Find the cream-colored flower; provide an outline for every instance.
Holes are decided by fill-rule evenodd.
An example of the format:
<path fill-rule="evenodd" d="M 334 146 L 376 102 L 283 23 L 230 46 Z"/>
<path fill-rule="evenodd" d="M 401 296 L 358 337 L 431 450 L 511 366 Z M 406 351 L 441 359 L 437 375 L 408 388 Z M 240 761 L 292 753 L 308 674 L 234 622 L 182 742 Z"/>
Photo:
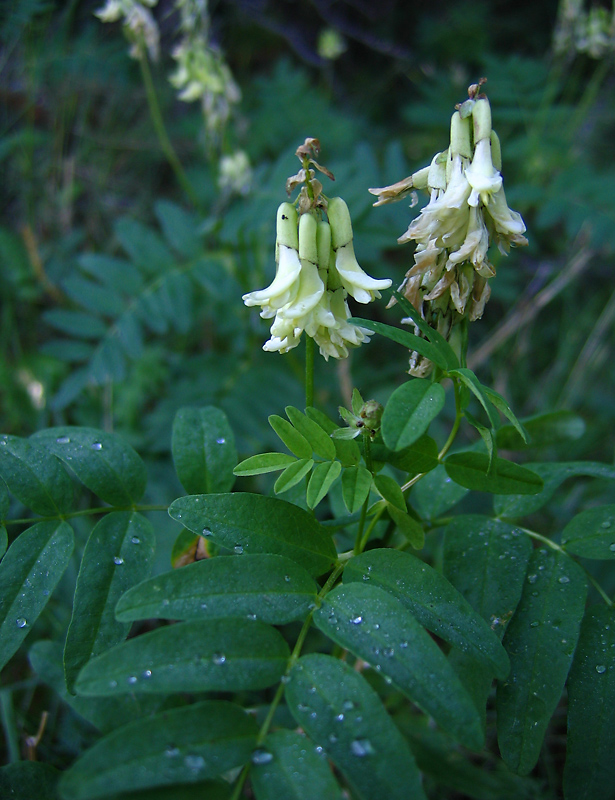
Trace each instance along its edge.
<path fill-rule="evenodd" d="M 293 301 L 297 294 L 299 287 L 298 279 L 301 272 L 301 264 L 297 250 L 283 245 L 279 245 L 279 262 L 275 278 L 269 287 L 243 295 L 242 299 L 247 306 L 255 306 L 259 305 L 264 308 L 260 315 L 264 318 L 270 318 L 281 308 Z"/>
<path fill-rule="evenodd" d="M 468 202 L 470 206 L 477 206 L 480 200 L 485 205 L 489 205 L 491 198 L 502 188 L 502 178 L 500 173 L 493 167 L 491 151 L 491 143 L 489 137 L 477 142 L 471 165 L 466 169 L 465 173 L 472 190 Z"/>
<path fill-rule="evenodd" d="M 365 304 L 381 297 L 380 290 L 384 290 L 390 287 L 392 283 L 391 279 L 375 279 L 365 273 L 356 260 L 353 243 L 349 242 L 335 251 L 335 268 L 340 277 L 343 287 L 357 302 Z"/>

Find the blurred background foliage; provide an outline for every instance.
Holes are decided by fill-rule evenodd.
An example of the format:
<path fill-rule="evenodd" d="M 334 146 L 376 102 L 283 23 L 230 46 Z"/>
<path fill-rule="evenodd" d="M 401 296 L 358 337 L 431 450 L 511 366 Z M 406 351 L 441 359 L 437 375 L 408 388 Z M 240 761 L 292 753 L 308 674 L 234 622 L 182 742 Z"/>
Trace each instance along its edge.
<path fill-rule="evenodd" d="M 612 366 L 615 312 L 614 260 L 615 232 L 615 87 L 612 46 L 597 55 L 552 47 L 558 3 L 523 0 L 435 0 L 428 4 L 398 0 L 284 0 L 220 0 L 210 3 L 211 39 L 221 48 L 243 96 L 216 149 L 205 139 L 199 106 L 180 102 L 170 82 L 178 17 L 172 0 L 161 0 L 153 11 L 161 33 L 161 59 L 151 66 L 154 86 L 170 138 L 197 197 L 190 203 L 159 145 L 138 63 L 129 58 L 120 23 L 104 24 L 92 14 L 100 5 L 86 0 L 5 0 L 0 10 L 0 162 L 2 173 L 0 240 L 0 431 L 24 437 L 48 425 L 87 425 L 121 433 L 147 461 L 150 473 L 147 502 L 167 503 L 182 493 L 170 461 L 171 423 L 180 406 L 215 404 L 228 413 L 242 458 L 278 446 L 266 418 L 289 404 L 303 406 L 303 348 L 282 356 L 262 352 L 268 326 L 240 301 L 242 293 L 266 285 L 273 274 L 274 212 L 285 196 L 285 178 L 296 171 L 295 149 L 309 135 L 322 140 L 322 160 L 337 178 L 324 192 L 343 196 L 352 212 L 358 260 L 369 274 L 400 283 L 411 262 L 412 251 L 395 243 L 415 213 L 405 202 L 372 210 L 368 188 L 397 181 L 426 164 L 447 143 L 450 114 L 470 85 L 484 75 L 503 154 L 508 202 L 527 222 L 530 246 L 495 260 L 498 273 L 484 318 L 470 330 L 470 363 L 482 380 L 504 394 L 520 417 L 568 408 L 586 420 L 583 436 L 560 447 L 529 449 L 527 460 L 584 459 L 613 463 L 615 375 Z M 406 377 L 407 353 L 378 336 L 340 364 L 317 362 L 317 404 L 335 416 L 356 384 L 364 396 L 384 401 Z M 539 521 L 542 531 L 555 533 L 575 511 L 594 503 L 615 502 L 612 484 L 596 480 L 564 485 Z M 75 575 L 68 575 L 41 622 L 41 634 L 56 637 L 68 624 Z M 252 164 L 251 183 L 234 192 L 219 187 L 221 156 L 241 148 Z M 53 763 L 69 760 L 92 739 L 93 732 L 76 715 L 59 719 L 62 752 Z M 376 302 L 367 312 L 390 324 L 398 324 L 399 312 Z M 36 682 L 27 679 L 16 715 L 27 716 Z M 170 531 L 158 571 L 167 568 L 176 523 L 155 520 Z M 266 477 L 237 486 L 268 490 Z M 75 520 L 84 542 L 90 524 Z M 446 420 L 433 433 L 445 436 Z"/>

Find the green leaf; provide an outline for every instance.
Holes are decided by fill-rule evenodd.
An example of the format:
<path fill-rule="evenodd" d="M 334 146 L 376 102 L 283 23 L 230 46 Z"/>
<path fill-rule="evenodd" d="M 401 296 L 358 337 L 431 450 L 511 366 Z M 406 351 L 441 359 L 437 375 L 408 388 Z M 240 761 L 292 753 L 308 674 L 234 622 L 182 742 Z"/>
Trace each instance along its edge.
<path fill-rule="evenodd" d="M 166 272 L 175 262 L 173 255 L 156 231 L 127 216 L 119 219 L 114 225 L 114 232 L 123 249 L 137 266 L 142 267 L 148 274 L 156 274 Z"/>
<path fill-rule="evenodd" d="M 612 465 L 595 462 L 580 462 L 562 462 L 558 463 L 544 462 L 527 464 L 526 468 L 537 474 L 543 481 L 544 487 L 539 493 L 532 497 L 525 497 L 516 495 L 494 498 L 494 508 L 498 516 L 513 518 L 522 517 L 535 512 L 548 503 L 558 487 L 568 478 L 581 476 L 610 479 L 615 479 L 615 469 Z"/>
<path fill-rule="evenodd" d="M 457 377 L 461 382 L 465 386 L 475 395 L 484 409 L 489 419 L 492 428 L 498 428 L 499 420 L 484 386 L 480 382 L 474 373 L 465 367 L 449 371 L 449 377 Z"/>
<path fill-rule="evenodd" d="M 415 378 L 401 385 L 394 391 L 386 405 L 382 419 L 382 434 L 385 444 L 393 450 L 398 451 L 402 450 L 415 442 L 425 433 L 431 422 L 442 410 L 445 400 L 445 394 L 441 385 L 424 379 Z"/>
<path fill-rule="evenodd" d="M 510 667 L 508 657 L 500 642 L 489 626 L 445 577 L 427 564 L 409 553 L 386 548 L 371 550 L 350 560 L 344 572 L 344 583 L 369 580 L 371 585 L 376 585 L 396 597 L 422 625 L 442 639 L 470 654 L 477 660 L 487 664 L 496 676 L 502 678 L 506 677 Z"/>
<path fill-rule="evenodd" d="M 459 359 L 451 346 L 441 334 L 436 329 L 429 326 L 407 298 L 397 291 L 393 291 L 393 295 L 400 306 L 406 315 L 411 318 L 414 323 L 427 339 L 436 345 L 446 360 L 447 365 L 447 369 L 453 369 L 459 366 Z"/>
<path fill-rule="evenodd" d="M 3 479 L 0 476 L 0 519 L 4 520 L 7 516 L 10 506 L 10 498 L 7 486 Z"/>
<path fill-rule="evenodd" d="M 170 246 L 182 256 L 191 259 L 199 255 L 202 250 L 201 238 L 198 232 L 200 223 L 197 217 L 174 203 L 164 200 L 160 200 L 155 203 L 154 210 L 157 219 L 161 226 L 164 235 Z"/>
<path fill-rule="evenodd" d="M 290 451 L 296 456 L 301 459 L 310 459 L 312 455 L 312 447 L 305 437 L 285 419 L 277 415 L 271 415 L 268 419 L 270 425 L 274 431 Z"/>
<path fill-rule="evenodd" d="M 414 549 L 419 550 L 423 548 L 425 541 L 425 533 L 421 524 L 406 512 L 400 510 L 390 503 L 387 507 L 387 512 L 401 533 L 408 541 Z"/>
<path fill-rule="evenodd" d="M 538 415 L 522 420 L 523 426 L 530 439 L 527 443 L 512 425 L 503 426 L 497 432 L 497 442 L 499 447 L 509 450 L 519 450 L 577 440 L 585 433 L 585 423 L 583 419 L 571 411 L 561 410 Z"/>
<path fill-rule="evenodd" d="M 324 598 L 322 605 L 314 614 L 314 624 L 334 641 L 369 663 L 386 676 L 405 694 L 431 716 L 445 730 L 472 749 L 479 749 L 485 744 L 479 717 L 471 699 L 450 666 L 444 654 L 412 614 L 394 597 L 380 588 L 361 582 L 338 586 Z"/>
<path fill-rule="evenodd" d="M 495 458 L 497 455 L 497 447 L 492 429 L 486 427 L 479 422 L 466 410 L 463 414 L 467 420 L 479 433 L 487 450 L 487 454 L 489 459 L 487 473 L 490 477 L 493 476 L 495 468 Z"/>
<path fill-rule="evenodd" d="M 420 776 L 408 746 L 384 708 L 380 699 L 361 674 L 342 661 L 323 654 L 312 654 L 301 657 L 291 671 L 286 689 L 287 703 L 299 726 L 320 746 L 343 773 L 361 800 L 409 800 L 424 800 Z M 305 796 L 307 800 L 318 796 L 328 800 L 331 795 L 311 793 Z M 290 794 L 280 794 L 276 798 L 290 797 Z"/>
<path fill-rule="evenodd" d="M 372 461 L 386 462 L 403 471 L 411 474 L 426 473 L 438 467 L 438 448 L 435 440 L 427 435 L 423 435 L 412 444 L 398 451 L 392 450 L 381 444 L 371 444 Z"/>
<path fill-rule="evenodd" d="M 351 515 L 359 510 L 369 495 L 372 483 L 372 475 L 364 466 L 354 466 L 344 469 L 342 476 L 342 493 L 344 504 Z"/>
<path fill-rule="evenodd" d="M 62 521 L 45 521 L 35 525 L 24 532 L 13 542 L 0 563 L 0 669 L 9 661 L 27 635 L 46 604 L 69 563 L 74 545 L 73 531 L 67 523 Z"/>
<path fill-rule="evenodd" d="M 333 461 L 331 462 L 319 463 L 314 469 L 308 483 L 306 497 L 309 508 L 315 508 L 326 495 L 333 484 L 340 475 L 342 467 L 339 461 Z"/>
<path fill-rule="evenodd" d="M 407 511 L 405 498 L 398 483 L 394 479 L 387 475 L 379 474 L 374 479 L 374 484 L 377 491 L 388 503 L 405 513 Z"/>
<path fill-rule="evenodd" d="M 58 516 L 70 510 L 73 502 L 73 486 L 67 472 L 57 458 L 35 443 L 13 436 L 1 435 L 0 440 L 0 474 L 11 492 L 28 508 L 43 516 Z"/>
<path fill-rule="evenodd" d="M 567 551 L 586 558 L 608 560 L 615 560 L 615 505 L 607 505 L 589 509 L 577 515 L 567 524 L 562 533 L 562 544 Z"/>
<path fill-rule="evenodd" d="M 32 761 L 19 761 L 0 768 L 0 797 L 11 800 L 57 800 L 57 785 L 61 772 L 49 764 Z"/>
<path fill-rule="evenodd" d="M 100 740 L 63 774 L 60 784 L 61 795 L 66 800 L 90 800 L 107 797 L 110 792 L 119 792 L 178 784 L 196 783 L 212 778 L 240 766 L 248 760 L 256 742 L 257 722 L 239 706 L 223 700 L 207 700 L 187 707 L 171 709 L 125 726 Z"/>
<path fill-rule="evenodd" d="M 449 364 L 447 359 L 438 346 L 406 330 L 371 320 L 356 317 L 352 317 L 347 321 L 353 324 L 362 327 L 379 334 L 399 344 L 412 351 L 418 352 L 440 368 L 446 370 Z"/>
<path fill-rule="evenodd" d="M 435 519 L 454 506 L 468 493 L 468 489 L 460 486 L 447 475 L 444 465 L 439 465 L 419 482 L 412 490 L 412 501 L 421 516 L 430 519 Z"/>
<path fill-rule="evenodd" d="M 345 442 L 337 439 L 333 439 L 337 457 L 344 466 L 355 466 L 359 464 L 361 459 L 361 454 L 357 443 L 354 441 Z M 343 430 L 331 420 L 321 411 L 309 406 L 306 410 L 306 415 L 320 426 L 330 437 L 333 432 Z"/>
<path fill-rule="evenodd" d="M 482 387 L 484 392 L 491 404 L 507 418 L 512 424 L 517 433 L 526 444 L 528 441 L 528 435 L 523 426 L 519 421 L 511 409 L 507 401 L 496 391 L 488 387 Z"/>
<path fill-rule="evenodd" d="M 315 453 L 328 461 L 336 458 L 336 450 L 332 439 L 325 432 L 320 425 L 292 406 L 287 406 L 285 410 L 288 417 L 294 428 L 298 430 L 309 443 Z"/>
<path fill-rule="evenodd" d="M 128 590 L 119 601 L 116 608 L 117 619 L 125 622 L 156 617 L 178 619 L 231 617 L 257 619 L 270 624 L 280 625 L 305 617 L 319 589 L 306 571 L 293 561 L 278 555 L 260 554 L 240 556 L 211 558 L 159 575 Z"/>
<path fill-rule="evenodd" d="M 239 476 L 247 476 L 268 473 L 274 471 L 283 470 L 297 462 L 294 456 L 280 453 L 265 453 L 250 457 L 239 463 L 233 470 L 233 474 Z"/>
<path fill-rule="evenodd" d="M 62 291 L 79 306 L 95 314 L 110 317 L 114 317 L 120 314 L 124 307 L 124 301 L 121 295 L 117 292 L 78 274 L 73 274 L 62 281 Z"/>
<path fill-rule="evenodd" d="M 274 485 L 274 492 L 278 494 L 282 493 L 296 486 L 310 471 L 314 465 L 314 461 L 311 458 L 298 460 L 288 466 L 277 479 Z"/>
<path fill-rule="evenodd" d="M 125 639 L 131 626 L 117 622 L 114 613 L 116 603 L 125 591 L 148 576 L 151 569 L 155 546 L 155 536 L 151 523 L 140 514 L 133 512 L 114 512 L 103 517 L 93 529 L 85 548 L 77 581 L 72 616 L 66 639 L 64 658 L 67 687 L 72 692 L 79 670 L 92 658 Z"/>
<path fill-rule="evenodd" d="M 67 426 L 47 429 L 34 434 L 30 441 L 43 446 L 67 464 L 82 483 L 102 500 L 114 506 L 129 506 L 140 500 L 145 490 L 147 477 L 144 463 L 135 451 L 120 436 L 92 428 Z"/>
<path fill-rule="evenodd" d="M 505 635 L 504 644 L 510 656 L 511 670 L 507 680 L 498 686 L 497 699 L 497 716 L 499 749 L 504 760 L 513 771 L 523 775 L 529 773 L 537 763 L 547 726 L 561 696 L 577 642 L 587 592 L 586 579 L 580 567 L 566 555 L 541 548 L 533 552 L 529 562 L 527 578 L 519 605 Z"/>
<path fill-rule="evenodd" d="M 543 489 L 542 479 L 533 471 L 501 458 L 496 458 L 492 474 L 488 475 L 489 465 L 489 456 L 483 453 L 463 452 L 448 456 L 444 463 L 447 474 L 458 484 L 470 490 L 482 491 L 497 494 L 537 494 Z"/>
<path fill-rule="evenodd" d="M 173 422 L 172 451 L 176 471 L 184 489 L 190 494 L 223 492 L 230 491 L 234 485 L 233 468 L 237 462 L 237 454 L 233 432 L 224 412 L 212 406 L 200 408 L 184 407 L 178 411 Z"/>
<path fill-rule="evenodd" d="M 98 340 L 107 334 L 107 325 L 99 317 L 83 311 L 69 310 L 54 308 L 43 313 L 42 317 L 46 323 L 58 330 L 68 335 L 86 339 L 93 339 Z"/>
<path fill-rule="evenodd" d="M 355 416 L 360 416 L 360 413 L 364 404 L 364 401 L 358 388 L 355 387 L 352 392 L 351 403 L 352 411 Z"/>
<path fill-rule="evenodd" d="M 285 670 L 289 652 L 288 645 L 276 629 L 258 621 L 225 618 L 202 621 L 192 620 L 160 628 L 124 642 L 93 659 L 84 667 L 76 683 L 77 694 L 89 696 L 110 696 L 132 692 L 157 693 L 215 691 L 236 691 L 265 688 L 277 682 Z"/>
<path fill-rule="evenodd" d="M 337 555 L 331 536 L 316 520 L 310 512 L 277 498 L 247 493 L 193 496 L 180 498 L 170 505 L 169 515 L 194 532 L 209 537 L 215 542 L 231 550 L 241 551 L 246 554 L 263 553 L 273 553 L 283 555 L 300 564 L 313 576 L 319 576 L 330 569 Z"/>
<path fill-rule="evenodd" d="M 8 537 L 6 529 L 0 525 L 0 559 L 4 554 L 8 546 Z"/>
<path fill-rule="evenodd" d="M 568 681 L 568 726 L 567 753 L 563 778 L 565 800 L 612 800 L 615 786 L 615 688 L 615 613 L 613 609 L 602 605 L 588 608 L 582 623 L 580 635 Z"/>
<path fill-rule="evenodd" d="M 317 797 L 323 800 L 341 800 L 341 791 L 334 778 L 327 759 L 321 748 L 317 751 L 315 745 L 304 735 L 288 730 L 279 730 L 267 736 L 262 747 L 256 750 L 252 756 L 251 783 L 256 800 L 279 800 L 283 798 L 297 800 L 312 800 Z"/>

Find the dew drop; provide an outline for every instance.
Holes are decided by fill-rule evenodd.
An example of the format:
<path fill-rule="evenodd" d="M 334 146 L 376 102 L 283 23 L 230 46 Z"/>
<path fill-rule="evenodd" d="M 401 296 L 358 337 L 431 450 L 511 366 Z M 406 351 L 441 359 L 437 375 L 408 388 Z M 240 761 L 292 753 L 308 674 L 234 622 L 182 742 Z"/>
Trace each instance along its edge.
<path fill-rule="evenodd" d="M 70 443 L 70 438 L 67 436 L 61 436 L 63 437 L 59 437 L 56 439 L 56 443 L 61 444 L 66 444 Z"/>
<path fill-rule="evenodd" d="M 609 549 L 611 552 L 615 552 L 615 542 L 614 542 L 610 544 Z"/>
<path fill-rule="evenodd" d="M 387 647 L 389 648 L 384 648 L 382 652 L 385 657 L 388 658 L 392 657 L 394 654 L 394 648 L 392 647 Z"/>
<path fill-rule="evenodd" d="M 184 763 L 187 768 L 194 772 L 200 771 L 205 765 L 205 761 L 202 756 L 198 755 L 188 754 L 184 759 Z"/>
<path fill-rule="evenodd" d="M 251 759 L 253 764 L 258 765 L 263 765 L 269 763 L 274 759 L 272 753 L 262 748 L 259 748 L 254 751 Z"/>
<path fill-rule="evenodd" d="M 368 581 L 370 580 L 370 576 L 364 573 L 362 577 L 363 581 Z"/>
<path fill-rule="evenodd" d="M 596 668 L 595 667 L 597 673 L 602 674 L 606 672 L 606 666 L 604 665 L 597 665 Z"/>
<path fill-rule="evenodd" d="M 213 657 L 212 655 L 212 660 L 215 665 L 220 665 L 224 664 L 226 660 L 226 656 L 222 653 L 214 653 Z"/>
<path fill-rule="evenodd" d="M 538 621 L 534 621 L 530 623 L 530 627 L 535 628 L 539 626 L 540 624 L 540 622 Z"/>
<path fill-rule="evenodd" d="M 233 549 L 235 554 L 238 555 L 242 555 L 244 551 L 244 549 L 242 545 L 235 545 Z"/>
<path fill-rule="evenodd" d="M 95 450 L 96 451 L 100 451 L 103 447 L 102 443 L 96 442 L 91 445 L 91 449 Z"/>
<path fill-rule="evenodd" d="M 117 681 L 113 680 L 112 679 L 109 683 L 109 687 L 112 688 L 116 688 L 117 686 Z"/>
<path fill-rule="evenodd" d="M 558 580 L 559 583 L 561 584 L 565 584 L 570 582 L 570 581 L 569 577 L 565 576 L 561 576 Z"/>
<path fill-rule="evenodd" d="M 253 621 L 257 619 L 257 615 L 253 613 L 248 613 L 247 615 L 247 619 Z"/>
<path fill-rule="evenodd" d="M 529 575 L 527 579 L 530 584 L 535 584 L 538 578 L 537 574 L 531 574 L 533 575 Z"/>
<path fill-rule="evenodd" d="M 149 669 L 147 669 L 142 672 L 141 677 L 145 679 L 150 678 L 152 675 L 152 671 Z"/>
<path fill-rule="evenodd" d="M 359 615 L 355 617 L 350 619 L 350 623 L 356 625 L 357 625 L 361 624 L 363 620 L 361 615 Z"/>
<path fill-rule="evenodd" d="M 320 755 L 324 753 L 324 748 L 321 746 L 316 746 L 315 748 L 315 752 Z"/>
<path fill-rule="evenodd" d="M 404 649 L 408 647 L 408 641 L 403 640 L 405 641 L 400 642 L 400 648 Z"/>
<path fill-rule="evenodd" d="M 212 534 L 212 532 L 210 528 L 205 527 L 202 531 L 202 536 L 206 537 L 210 537 Z"/>
<path fill-rule="evenodd" d="M 170 747 L 165 750 L 165 756 L 170 757 L 176 757 L 180 755 L 180 750 L 176 747 Z"/>
<path fill-rule="evenodd" d="M 129 676 L 127 680 L 128 683 L 132 685 L 137 683 L 137 677 L 135 676 Z"/>
<path fill-rule="evenodd" d="M 26 627 L 28 621 L 24 618 L 19 618 L 16 620 L 16 624 L 18 628 L 22 628 Z"/>
<path fill-rule="evenodd" d="M 123 558 L 119 556 L 115 556 L 113 559 L 115 565 L 121 565 L 124 563 L 124 559 Z"/>
<path fill-rule="evenodd" d="M 338 737 L 334 734 L 330 734 L 328 737 L 328 739 L 331 744 L 335 744 L 338 740 Z"/>
<path fill-rule="evenodd" d="M 141 540 L 137 537 L 135 536 L 131 538 L 131 543 L 135 544 L 140 544 Z"/>
<path fill-rule="evenodd" d="M 224 437 L 220 437 L 216 439 L 216 443 L 219 444 L 223 444 L 227 441 L 226 440 Z"/>
<path fill-rule="evenodd" d="M 374 754 L 374 749 L 371 743 L 368 739 L 355 739 L 351 744 L 351 750 L 352 754 L 358 757 L 363 757 Z"/>
<path fill-rule="evenodd" d="M 342 708 L 344 711 L 348 711 L 352 710 L 355 706 L 354 702 L 352 700 L 346 699 L 348 700 L 344 700 L 342 704 Z"/>
<path fill-rule="evenodd" d="M 204 602 L 200 604 L 201 611 L 202 610 L 206 610 L 207 608 L 207 603 Z"/>
<path fill-rule="evenodd" d="M 290 681 L 290 676 L 288 675 L 284 675 L 280 678 L 280 682 L 283 684 L 288 684 Z"/>
<path fill-rule="evenodd" d="M 340 722 L 344 720 L 344 713 L 340 713 L 335 717 L 335 721 L 336 721 Z"/>
<path fill-rule="evenodd" d="M 291 580 L 291 579 L 290 575 L 285 575 L 284 578 L 285 582 L 290 582 Z"/>
<path fill-rule="evenodd" d="M 601 523 L 601 527 L 604 529 L 608 529 L 610 528 L 612 524 L 610 520 L 606 520 Z"/>

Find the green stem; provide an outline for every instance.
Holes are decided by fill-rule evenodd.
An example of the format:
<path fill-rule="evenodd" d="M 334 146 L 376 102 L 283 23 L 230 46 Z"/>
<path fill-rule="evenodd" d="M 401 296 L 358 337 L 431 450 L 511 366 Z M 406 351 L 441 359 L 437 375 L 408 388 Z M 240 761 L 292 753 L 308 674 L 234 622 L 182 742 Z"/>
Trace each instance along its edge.
<path fill-rule="evenodd" d="M 453 382 L 456 414 L 454 423 L 448 438 L 445 444 L 439 453 L 438 460 L 442 460 L 448 452 L 454 441 L 458 432 L 462 418 L 461 399 L 458 380 L 454 378 Z"/>
<path fill-rule="evenodd" d="M 292 652 L 288 660 L 283 680 L 279 684 L 266 717 L 259 731 L 256 742 L 257 747 L 262 745 L 268 733 L 277 708 L 283 696 L 286 683 L 290 672 L 297 661 L 311 624 L 314 611 L 319 608 L 323 599 L 333 586 L 345 567 L 346 562 L 338 563 L 335 569 L 331 574 L 317 596 L 315 607 L 306 617 Z M 230 800 L 239 800 L 251 766 L 249 761 L 244 767 L 237 780 Z"/>
<path fill-rule="evenodd" d="M 70 512 L 60 515 L 48 517 L 44 516 L 6 520 L 1 520 L 4 526 L 20 524 L 37 524 L 35 523 L 51 520 L 65 520 L 80 517 L 108 513 L 126 511 L 142 512 L 153 511 L 168 511 L 168 505 L 157 505 L 153 504 L 151 505 L 116 507 L 111 506 L 97 507 L 79 511 Z"/>
<path fill-rule="evenodd" d="M 5 739 L 7 743 L 9 764 L 20 760 L 19 738 L 16 728 L 12 698 L 12 692 L 6 689 L 0 692 L 0 711 Z"/>
<path fill-rule="evenodd" d="M 153 124 L 162 150 L 176 176 L 178 181 L 195 207 L 200 209 L 200 201 L 182 166 L 168 135 L 158 100 L 147 56 L 143 51 L 138 59 L 145 88 L 149 108 Z"/>
<path fill-rule="evenodd" d="M 518 528 L 532 538 L 548 546 L 552 549 L 565 555 L 582 568 L 586 574 L 588 579 L 605 602 L 609 607 L 613 607 L 614 603 L 587 568 L 581 563 L 577 561 L 561 546 L 543 535 L 523 527 Z"/>
<path fill-rule="evenodd" d="M 358 555 L 361 553 L 362 549 L 361 545 L 363 537 L 363 533 L 367 511 L 369 503 L 369 494 L 367 495 L 361 509 L 361 514 L 358 526 L 357 531 L 353 553 L 354 555 Z"/>
<path fill-rule="evenodd" d="M 314 404 L 314 382 L 315 360 L 315 344 L 313 339 L 306 334 L 305 367 L 305 389 L 306 407 L 312 407 Z"/>
<path fill-rule="evenodd" d="M 362 552 L 368 542 L 374 528 L 377 523 L 384 512 L 386 506 L 383 504 L 379 510 L 375 513 L 365 533 L 361 542 L 360 548 L 360 552 Z"/>

